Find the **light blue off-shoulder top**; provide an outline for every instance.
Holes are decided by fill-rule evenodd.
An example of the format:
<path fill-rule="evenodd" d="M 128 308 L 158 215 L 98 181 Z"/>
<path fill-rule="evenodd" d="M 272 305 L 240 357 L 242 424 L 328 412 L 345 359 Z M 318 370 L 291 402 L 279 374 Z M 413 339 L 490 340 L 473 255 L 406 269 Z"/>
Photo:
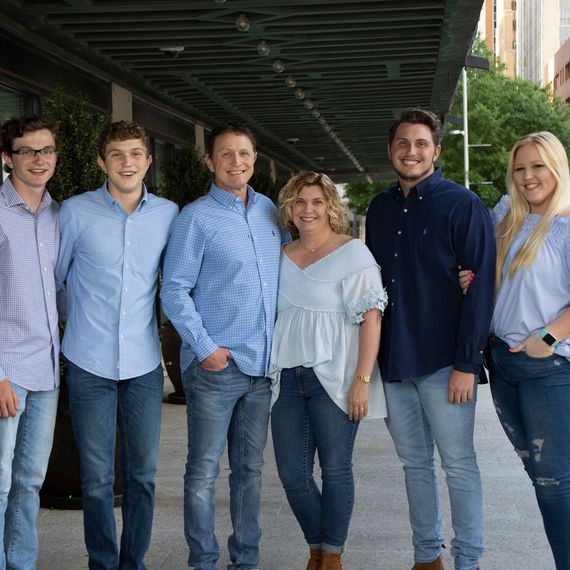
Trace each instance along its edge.
<path fill-rule="evenodd" d="M 511 278 L 508 274 L 508 270 L 516 253 L 527 239 L 542 217 L 535 214 L 528 214 L 519 233 L 513 242 L 503 265 L 501 286 L 496 298 L 491 328 L 493 333 L 512 347 L 558 318 L 570 305 L 570 217 L 555 217 L 551 222 L 549 231 L 543 247 L 530 269 L 521 269 Z M 491 213 L 495 227 L 503 219 L 510 209 L 510 199 L 505 195 Z M 570 338 L 561 340 L 554 352 L 570 360 Z"/>
<path fill-rule="evenodd" d="M 282 252 L 279 279 L 277 318 L 273 338 L 269 375 L 272 380 L 273 404 L 279 395 L 281 370 L 301 366 L 312 368 L 329 396 L 343 411 L 347 412 L 349 391 L 355 376 L 358 354 L 360 324 L 366 311 L 373 308 L 383 310 L 387 302 L 387 295 L 383 285 L 379 268 L 370 252 L 361 240 L 354 239 L 304 269 L 300 268 Z M 369 395 L 369 417 L 386 417 L 386 408 L 380 372 L 376 363 L 373 372 Z"/>

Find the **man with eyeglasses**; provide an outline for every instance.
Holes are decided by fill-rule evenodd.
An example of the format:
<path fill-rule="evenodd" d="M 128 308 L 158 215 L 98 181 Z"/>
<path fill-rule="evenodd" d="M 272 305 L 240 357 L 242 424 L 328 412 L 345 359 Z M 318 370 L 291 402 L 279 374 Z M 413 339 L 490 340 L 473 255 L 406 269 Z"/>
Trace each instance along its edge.
<path fill-rule="evenodd" d="M 37 117 L 8 119 L 0 128 L 1 148 L 5 171 L 10 174 L 0 188 L 0 569 L 32 570 L 35 566 L 38 550 L 36 520 L 39 508 L 39 492 L 45 476 L 52 445 L 59 389 L 59 342 L 57 298 L 62 301 L 61 292 L 57 295 L 54 273 L 59 244 L 58 206 L 45 187 L 54 173 L 57 158 L 56 139 L 53 124 Z"/>
<path fill-rule="evenodd" d="M 66 377 L 74 433 L 80 457 L 84 519 L 84 531 L 90 570 L 144 570 L 144 555 L 150 543 L 154 503 L 154 480 L 159 445 L 163 380 L 155 303 L 161 258 L 179 208 L 173 203 L 148 192 L 143 181 L 152 160 L 149 140 L 143 128 L 135 123 L 121 121 L 109 124 L 100 137 L 98 164 L 108 178 L 98 190 L 74 196 L 63 203 L 60 214 L 61 243 L 56 272 L 57 281 L 67 285 L 68 316 L 62 351 L 69 364 Z M 114 464 L 117 423 L 120 431 L 123 491 L 122 510 L 122 537 L 118 548 L 113 503 Z"/>

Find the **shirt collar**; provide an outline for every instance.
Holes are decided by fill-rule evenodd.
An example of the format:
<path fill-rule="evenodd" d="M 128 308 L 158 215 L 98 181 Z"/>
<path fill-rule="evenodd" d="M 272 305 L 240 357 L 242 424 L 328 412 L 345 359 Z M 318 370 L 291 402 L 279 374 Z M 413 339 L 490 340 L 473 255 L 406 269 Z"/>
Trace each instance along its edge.
<path fill-rule="evenodd" d="M 29 209 L 29 206 L 18 191 L 17 191 L 12 183 L 11 177 L 8 177 L 1 186 L 0 193 L 3 197 L 7 206 L 12 207 L 20 205 L 23 205 Z M 39 205 L 38 212 L 42 209 L 50 205 L 53 199 L 45 188 Z"/>
<path fill-rule="evenodd" d="M 121 207 L 119 202 L 111 195 L 108 189 L 108 184 L 107 179 L 104 183 L 97 191 L 102 197 L 105 204 L 112 208 L 116 205 Z M 148 192 L 145 184 L 143 182 L 143 195 L 141 200 L 135 211 L 141 209 L 143 205 L 148 201 Z"/>
<path fill-rule="evenodd" d="M 234 194 L 230 192 L 220 189 L 213 181 L 210 188 L 210 195 L 218 202 L 227 207 L 231 207 L 234 206 L 236 202 L 236 197 L 241 203 L 241 198 Z M 247 186 L 248 199 L 247 204 L 254 203 L 257 201 L 257 195 L 251 186 Z"/>
<path fill-rule="evenodd" d="M 436 167 L 433 173 L 424 179 L 415 186 L 410 189 L 410 194 L 415 190 L 418 196 L 423 196 L 432 189 L 440 183 L 443 177 L 440 167 Z M 403 196 L 399 185 L 395 187 L 395 194 Z"/>

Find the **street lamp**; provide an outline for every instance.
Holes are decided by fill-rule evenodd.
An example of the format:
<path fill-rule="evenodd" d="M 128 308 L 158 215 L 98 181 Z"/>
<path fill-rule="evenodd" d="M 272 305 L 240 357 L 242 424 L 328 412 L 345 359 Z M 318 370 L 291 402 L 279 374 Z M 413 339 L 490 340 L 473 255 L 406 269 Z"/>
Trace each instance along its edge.
<path fill-rule="evenodd" d="M 489 70 L 489 61 L 485 58 L 471 55 L 467 55 L 465 62 L 465 65 L 462 70 L 463 90 L 463 131 L 452 132 L 452 134 L 463 134 L 464 140 L 464 185 L 466 188 L 470 188 L 469 177 L 469 146 L 476 146 L 474 145 L 469 145 L 468 136 L 468 92 L 467 67 L 479 68 L 480 69 Z"/>

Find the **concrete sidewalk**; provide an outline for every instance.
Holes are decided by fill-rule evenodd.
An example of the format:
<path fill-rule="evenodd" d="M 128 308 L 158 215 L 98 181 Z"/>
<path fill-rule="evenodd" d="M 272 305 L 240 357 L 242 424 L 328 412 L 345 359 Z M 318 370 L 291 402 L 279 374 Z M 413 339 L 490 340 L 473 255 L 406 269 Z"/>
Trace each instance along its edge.
<path fill-rule="evenodd" d="M 479 389 L 476 442 L 485 491 L 485 528 L 486 552 L 481 564 L 483 570 L 554 570 L 554 564 L 544 533 L 532 486 L 501 428 L 493 410 L 488 385 Z M 361 425 L 357 439 L 354 459 L 357 482 L 356 503 L 344 560 L 346 570 L 409 570 L 413 564 L 411 541 L 402 469 L 383 421 L 367 421 Z M 164 404 L 162 434 L 157 482 L 153 540 L 145 561 L 149 570 L 186 569 L 188 552 L 183 533 L 183 477 L 186 449 L 186 407 Z M 307 549 L 300 530 L 286 502 L 276 471 L 271 443 L 265 453 L 266 463 L 264 474 L 262 570 L 305 570 Z M 88 567 L 83 535 L 81 511 L 59 511 L 42 509 L 39 517 L 40 553 L 37 570 L 77 570 Z M 225 458 L 217 488 L 217 532 L 222 551 L 218 568 L 223 570 L 229 562 L 225 545 L 230 529 L 227 462 Z M 439 474 L 446 541 L 451 539 L 449 508 L 443 473 Z M 445 557 L 446 569 L 454 568 L 447 552 Z M 168 381 L 165 393 L 173 390 Z M 116 513 L 120 526 L 120 509 Z"/>

